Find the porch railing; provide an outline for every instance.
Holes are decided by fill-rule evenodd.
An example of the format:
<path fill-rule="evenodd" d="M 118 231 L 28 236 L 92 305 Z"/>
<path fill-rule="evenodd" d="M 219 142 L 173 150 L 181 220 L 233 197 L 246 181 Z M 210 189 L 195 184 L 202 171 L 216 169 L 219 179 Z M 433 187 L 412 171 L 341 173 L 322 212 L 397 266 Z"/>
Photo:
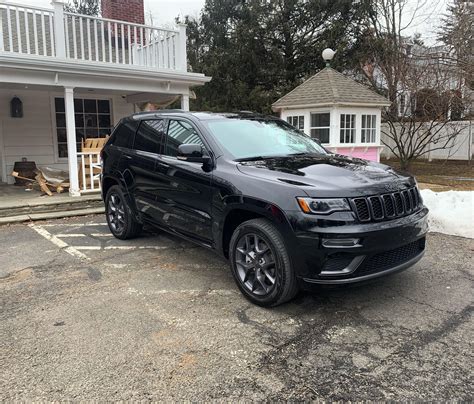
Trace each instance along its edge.
<path fill-rule="evenodd" d="M 101 161 L 100 152 L 78 152 L 77 155 L 80 160 L 79 176 L 80 186 L 80 192 L 83 193 L 98 192 L 101 190 L 101 186 L 100 175 L 102 171 L 102 166 Z"/>
<path fill-rule="evenodd" d="M 53 1 L 54 9 L 49 9 L 0 1 L 0 52 L 10 52 L 31 55 L 52 57 L 71 60 L 123 65 L 141 66 L 154 70 L 163 69 L 187 71 L 186 38 L 186 25 L 181 25 L 175 30 L 65 12 L 63 2 Z"/>

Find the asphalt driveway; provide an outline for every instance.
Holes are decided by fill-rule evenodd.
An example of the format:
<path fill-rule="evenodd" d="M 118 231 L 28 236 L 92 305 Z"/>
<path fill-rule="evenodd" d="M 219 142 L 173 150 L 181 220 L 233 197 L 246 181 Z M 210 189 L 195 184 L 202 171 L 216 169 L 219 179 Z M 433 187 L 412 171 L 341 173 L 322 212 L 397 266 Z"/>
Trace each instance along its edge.
<path fill-rule="evenodd" d="M 119 241 L 109 236 L 102 216 L 0 228 L 0 400 L 208 400 L 212 399 L 289 400 L 471 400 L 473 395 L 472 381 L 473 345 L 473 240 L 430 233 L 427 256 L 412 269 L 364 286 L 345 288 L 321 289 L 311 294 L 301 293 L 294 302 L 269 310 L 253 306 L 239 294 L 226 263 L 212 253 L 162 233 L 150 234 L 132 241 Z"/>

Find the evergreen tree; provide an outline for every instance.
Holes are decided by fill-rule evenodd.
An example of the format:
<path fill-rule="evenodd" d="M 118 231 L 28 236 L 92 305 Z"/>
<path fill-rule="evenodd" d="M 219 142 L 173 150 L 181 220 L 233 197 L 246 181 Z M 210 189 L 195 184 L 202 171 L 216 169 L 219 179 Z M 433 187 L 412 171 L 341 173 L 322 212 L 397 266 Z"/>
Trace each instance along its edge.
<path fill-rule="evenodd" d="M 474 44 L 474 2 L 469 1 L 458 0 L 448 6 L 448 12 L 443 20 L 438 39 L 445 44 L 450 47 L 453 52 L 454 62 L 465 74 L 468 82 L 472 83 L 474 79 L 474 58 L 473 54 Z"/>
<path fill-rule="evenodd" d="M 99 0 L 70 0 L 66 6 L 66 11 L 73 13 L 94 16 L 98 16 L 100 11 Z"/>
<path fill-rule="evenodd" d="M 277 0 L 273 1 L 255 0 L 207 0 L 199 20 L 187 19 L 189 40 L 188 51 L 191 69 L 213 77 L 213 81 L 195 90 L 198 97 L 191 107 L 202 110 L 250 110 L 270 113 L 272 102 L 325 66 L 320 54 L 325 47 L 332 47 L 339 52 L 333 66 L 340 69 L 351 67 L 351 54 L 355 50 L 360 36 L 359 24 L 370 1 L 332 0 Z"/>

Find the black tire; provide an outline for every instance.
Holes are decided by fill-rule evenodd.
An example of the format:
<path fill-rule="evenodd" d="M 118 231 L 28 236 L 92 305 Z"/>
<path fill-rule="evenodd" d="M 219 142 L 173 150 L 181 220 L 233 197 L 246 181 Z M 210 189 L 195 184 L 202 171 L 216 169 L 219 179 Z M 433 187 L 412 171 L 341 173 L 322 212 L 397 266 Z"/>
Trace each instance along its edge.
<path fill-rule="evenodd" d="M 298 286 L 296 278 L 284 239 L 274 224 L 266 219 L 254 219 L 245 222 L 238 226 L 232 236 L 230 243 L 230 262 L 232 273 L 237 284 L 243 295 L 253 303 L 265 307 L 273 307 L 284 303 L 292 299 L 298 292 Z M 266 246 L 270 252 L 268 254 Z M 274 263 L 272 267 L 272 257 Z"/>
<path fill-rule="evenodd" d="M 136 221 L 131 208 L 119 185 L 114 185 L 108 190 L 105 201 L 106 219 L 111 233 L 117 238 L 123 240 L 134 238 L 140 234 L 142 230 L 142 224 Z"/>

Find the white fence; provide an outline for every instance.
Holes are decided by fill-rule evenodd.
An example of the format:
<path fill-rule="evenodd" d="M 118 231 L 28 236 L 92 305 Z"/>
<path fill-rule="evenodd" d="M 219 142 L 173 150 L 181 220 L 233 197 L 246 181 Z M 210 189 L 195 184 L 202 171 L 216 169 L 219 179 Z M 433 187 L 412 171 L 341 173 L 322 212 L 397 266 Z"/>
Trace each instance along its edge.
<path fill-rule="evenodd" d="M 457 121 L 453 122 L 450 122 L 441 130 L 446 131 L 451 131 L 453 128 L 461 130 L 451 147 L 446 149 L 434 150 L 423 155 L 421 158 L 425 158 L 429 160 L 438 159 L 444 160 L 448 159 L 455 160 L 472 160 L 474 155 L 474 122 L 470 121 Z M 386 134 L 390 129 L 386 123 L 382 123 L 381 134 L 382 145 L 388 144 L 394 148 L 395 142 Z M 391 158 L 395 157 L 394 155 L 388 146 L 385 145 L 380 155 L 385 158 Z M 433 149 L 437 147 L 437 145 L 433 145 Z"/>
<path fill-rule="evenodd" d="M 80 192 L 83 193 L 93 192 L 97 192 L 101 190 L 101 183 L 100 178 L 102 170 L 101 160 L 100 156 L 100 152 L 80 152 L 76 154 L 80 160 L 80 174 L 79 178 L 80 184 Z"/>
<path fill-rule="evenodd" d="M 54 3 L 54 10 L 0 1 L 0 52 L 11 52 L 29 55 L 53 57 L 83 61 L 140 66 L 152 69 L 165 69 L 187 71 L 186 36 L 186 26 L 181 24 L 177 30 L 173 30 L 150 26 L 65 12 L 63 3 Z"/>

